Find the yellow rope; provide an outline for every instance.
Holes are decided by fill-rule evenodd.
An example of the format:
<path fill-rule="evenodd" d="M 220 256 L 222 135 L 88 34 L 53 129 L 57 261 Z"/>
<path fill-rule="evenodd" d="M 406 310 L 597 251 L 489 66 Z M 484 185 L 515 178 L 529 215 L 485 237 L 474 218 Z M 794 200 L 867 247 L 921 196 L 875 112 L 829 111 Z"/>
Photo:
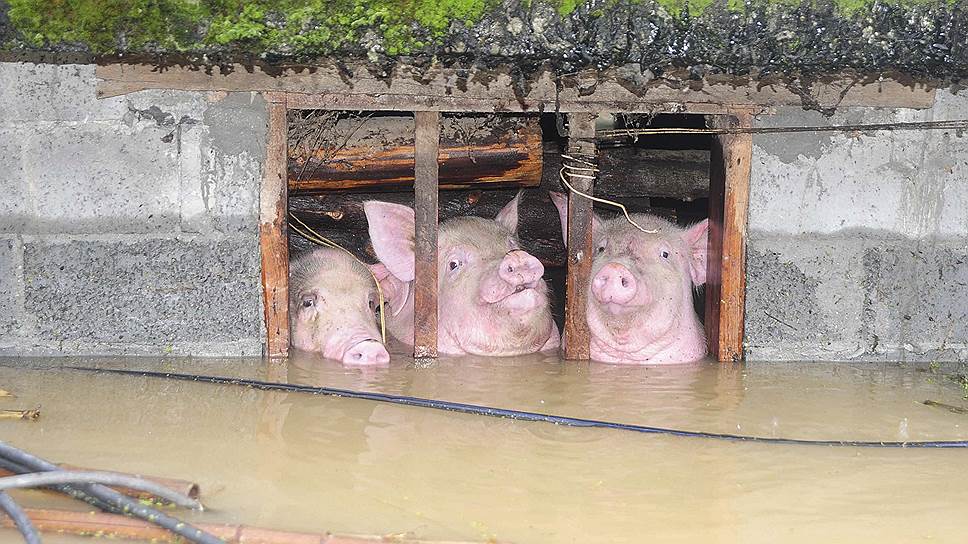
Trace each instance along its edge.
<path fill-rule="evenodd" d="M 368 266 L 351 252 L 329 239 L 319 234 L 291 212 L 288 213 L 289 217 L 301 225 L 300 228 L 290 222 L 290 227 L 299 235 L 308 240 L 322 246 L 343 251 L 357 262 L 366 268 L 374 282 L 376 286 L 379 298 L 380 317 L 381 337 L 384 344 L 386 344 L 386 334 L 385 315 L 384 296 L 378 279 Z"/>
<path fill-rule="evenodd" d="M 559 172 L 560 179 L 569 191 L 594 202 L 598 202 L 619 208 L 623 213 L 627 221 L 639 230 L 646 233 L 655 234 L 659 230 L 651 230 L 643 228 L 631 218 L 626 208 L 623 204 L 613 201 L 596 197 L 580 191 L 574 188 L 566 178 L 566 175 L 571 178 L 596 179 L 594 175 L 577 174 L 570 171 L 566 174 L 566 170 L 583 171 L 595 173 L 599 171 L 592 163 L 563 154 L 561 158 L 581 163 L 590 166 L 585 168 L 564 164 Z"/>

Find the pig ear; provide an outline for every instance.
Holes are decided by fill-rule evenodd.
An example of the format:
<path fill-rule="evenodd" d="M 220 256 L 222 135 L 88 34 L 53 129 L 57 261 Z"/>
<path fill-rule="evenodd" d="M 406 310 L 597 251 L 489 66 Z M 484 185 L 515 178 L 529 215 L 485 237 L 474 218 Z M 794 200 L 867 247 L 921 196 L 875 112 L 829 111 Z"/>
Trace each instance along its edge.
<path fill-rule="evenodd" d="M 413 210 L 407 206 L 379 201 L 365 201 L 363 205 L 368 224 L 369 235 L 376 255 L 389 271 L 401 281 L 408 282 L 414 280 L 414 260 L 415 256 L 414 241 L 415 216 Z"/>
<path fill-rule="evenodd" d="M 521 198 L 521 191 L 519 191 L 515 197 L 505 206 L 500 211 L 495 218 L 495 221 L 506 228 L 513 233 L 517 231 L 519 203 Z"/>
<path fill-rule="evenodd" d="M 393 316 L 398 315 L 403 309 L 406 303 L 410 293 L 410 282 L 406 282 L 402 281 L 390 272 L 388 268 L 382 263 L 377 263 L 369 266 L 370 270 L 378 280 L 385 301 L 389 306 L 390 311 Z"/>
<path fill-rule="evenodd" d="M 689 250 L 689 264 L 692 281 L 695 286 L 700 286 L 706 283 L 707 262 L 708 250 L 708 236 L 709 224 L 707 219 L 687 229 L 683 235 L 683 238 Z"/>
<path fill-rule="evenodd" d="M 558 211 L 563 242 L 567 245 L 567 230 L 568 208 L 568 196 L 564 193 L 549 191 L 552 201 Z M 601 221 L 597 214 L 593 214 L 592 223 L 593 234 L 597 232 L 602 228 Z"/>

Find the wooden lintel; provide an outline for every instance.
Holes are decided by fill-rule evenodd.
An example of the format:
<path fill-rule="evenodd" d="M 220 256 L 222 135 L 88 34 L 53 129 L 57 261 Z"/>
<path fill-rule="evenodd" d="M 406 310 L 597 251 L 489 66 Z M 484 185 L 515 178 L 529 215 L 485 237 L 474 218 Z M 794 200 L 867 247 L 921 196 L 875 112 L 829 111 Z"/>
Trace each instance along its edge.
<path fill-rule="evenodd" d="M 713 138 L 710 162 L 709 235 L 705 315 L 709 353 L 723 363 L 743 360 L 745 302 L 747 221 L 752 149 L 752 136 L 747 134 L 717 136 Z M 732 115 L 709 117 L 709 126 L 717 128 L 750 127 L 753 120 L 749 111 L 736 110 Z"/>
<path fill-rule="evenodd" d="M 283 357 L 288 355 L 289 345 L 289 316 L 288 287 L 289 259 L 287 227 L 287 125 L 285 96 L 281 93 L 268 96 L 268 120 L 267 153 L 260 195 L 260 244 L 265 328 L 266 332 L 265 354 L 270 357 Z"/>
<path fill-rule="evenodd" d="M 591 201 L 569 192 L 568 202 L 565 315 L 562 348 L 562 356 L 566 359 L 590 359 L 590 334 L 586 319 L 587 301 L 593 257 L 592 248 L 592 226 L 593 210 Z M 568 116 L 568 156 L 594 164 L 596 160 L 595 131 L 595 114 L 573 114 Z M 569 179 L 569 183 L 578 191 L 588 194 L 593 194 L 593 178 L 576 176 Z M 574 162 L 573 166 L 588 168 L 589 164 Z"/>
<path fill-rule="evenodd" d="M 421 111 L 530 112 L 552 111 L 569 112 L 621 111 L 630 113 L 685 112 L 704 114 L 724 114 L 737 107 L 802 106 L 804 97 L 821 107 L 852 106 L 927 108 L 934 104 L 935 89 L 924 84 L 884 79 L 863 83 L 846 74 L 793 91 L 781 81 L 720 76 L 697 80 L 670 72 L 658 79 L 632 65 L 599 71 L 591 70 L 559 77 L 547 71 L 536 74 L 523 93 L 509 70 L 450 67 L 413 67 L 400 62 L 387 77 L 376 77 L 364 65 L 339 66 L 334 62 L 308 67 L 281 68 L 270 74 L 258 66 L 231 65 L 222 67 L 177 66 L 163 67 L 134 64 L 109 64 L 96 66 L 99 97 L 109 97 L 147 89 L 170 89 L 200 91 L 247 91 L 288 93 L 288 108 Z"/>
<path fill-rule="evenodd" d="M 438 155 L 440 136 L 440 115 L 436 112 L 415 112 L 415 181 L 414 185 L 415 235 L 414 327 L 414 357 L 437 357 L 438 301 L 437 233 L 438 219 Z"/>

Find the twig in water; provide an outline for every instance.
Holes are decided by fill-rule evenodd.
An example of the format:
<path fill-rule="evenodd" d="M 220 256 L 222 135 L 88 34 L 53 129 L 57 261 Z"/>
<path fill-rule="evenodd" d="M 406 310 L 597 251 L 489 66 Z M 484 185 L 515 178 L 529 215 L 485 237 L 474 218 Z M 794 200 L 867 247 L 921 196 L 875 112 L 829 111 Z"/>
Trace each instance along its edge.
<path fill-rule="evenodd" d="M 39 407 L 38 409 L 28 410 L 0 410 L 0 419 L 16 419 L 35 420 L 39 418 L 40 414 Z"/>

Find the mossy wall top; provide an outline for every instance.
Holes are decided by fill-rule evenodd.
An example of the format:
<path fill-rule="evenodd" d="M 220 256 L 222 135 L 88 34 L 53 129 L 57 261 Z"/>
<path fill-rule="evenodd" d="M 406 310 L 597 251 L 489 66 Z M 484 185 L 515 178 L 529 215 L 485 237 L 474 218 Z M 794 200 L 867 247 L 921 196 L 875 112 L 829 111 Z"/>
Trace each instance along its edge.
<path fill-rule="evenodd" d="M 438 61 L 491 66 L 502 63 L 526 70 L 539 64 L 566 71 L 634 63 L 657 74 L 671 67 L 688 67 L 696 73 L 777 74 L 803 76 L 849 71 L 871 76 L 890 70 L 917 77 L 956 82 L 968 76 L 968 0 L 803 0 L 479 0 L 0 0 L 0 47 L 5 51 L 79 51 L 99 55 L 158 55 L 215 62 L 243 61 L 311 63 L 324 57 L 365 59 L 373 63 Z"/>

